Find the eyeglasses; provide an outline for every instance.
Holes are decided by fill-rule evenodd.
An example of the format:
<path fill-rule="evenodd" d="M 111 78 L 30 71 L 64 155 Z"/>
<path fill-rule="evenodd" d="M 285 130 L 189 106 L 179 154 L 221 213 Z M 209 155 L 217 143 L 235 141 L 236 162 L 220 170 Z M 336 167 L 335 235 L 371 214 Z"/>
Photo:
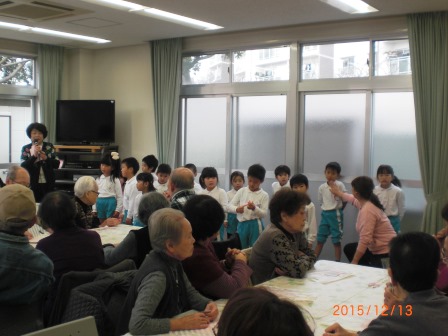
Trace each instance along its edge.
<path fill-rule="evenodd" d="M 99 195 L 99 192 L 92 190 L 89 191 L 92 192 L 98 195 Z"/>
<path fill-rule="evenodd" d="M 218 322 L 212 329 L 213 334 L 216 336 L 218 335 Z"/>

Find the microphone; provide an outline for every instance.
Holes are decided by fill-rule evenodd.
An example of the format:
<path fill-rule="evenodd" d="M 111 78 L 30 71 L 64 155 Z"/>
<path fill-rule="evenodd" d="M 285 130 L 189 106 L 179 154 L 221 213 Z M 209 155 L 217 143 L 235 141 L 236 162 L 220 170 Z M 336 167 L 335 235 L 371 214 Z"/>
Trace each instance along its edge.
<path fill-rule="evenodd" d="M 39 140 L 35 139 L 34 138 L 33 143 L 36 147 L 38 145 L 38 141 Z M 40 155 L 41 152 L 40 151 L 36 154 Z"/>

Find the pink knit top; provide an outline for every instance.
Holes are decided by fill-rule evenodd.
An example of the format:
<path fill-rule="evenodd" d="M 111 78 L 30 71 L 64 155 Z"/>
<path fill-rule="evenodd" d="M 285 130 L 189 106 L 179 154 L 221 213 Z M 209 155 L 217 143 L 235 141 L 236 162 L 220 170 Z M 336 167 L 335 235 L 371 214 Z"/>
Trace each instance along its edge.
<path fill-rule="evenodd" d="M 366 249 L 368 248 L 372 254 L 382 254 L 389 253 L 389 241 L 397 235 L 384 211 L 378 208 L 368 200 L 362 207 L 358 200 L 351 194 L 344 194 L 343 199 L 359 209 L 356 226 L 356 229 L 360 237 L 357 249 L 360 252 L 365 253 Z"/>

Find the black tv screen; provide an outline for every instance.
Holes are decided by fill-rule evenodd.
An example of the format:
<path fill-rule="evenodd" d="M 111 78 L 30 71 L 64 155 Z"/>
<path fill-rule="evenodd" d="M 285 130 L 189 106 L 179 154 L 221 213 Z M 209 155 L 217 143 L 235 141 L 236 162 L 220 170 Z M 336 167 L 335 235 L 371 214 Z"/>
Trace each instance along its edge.
<path fill-rule="evenodd" d="M 56 110 L 56 143 L 61 144 L 109 144 L 115 141 L 115 100 L 58 100 Z"/>

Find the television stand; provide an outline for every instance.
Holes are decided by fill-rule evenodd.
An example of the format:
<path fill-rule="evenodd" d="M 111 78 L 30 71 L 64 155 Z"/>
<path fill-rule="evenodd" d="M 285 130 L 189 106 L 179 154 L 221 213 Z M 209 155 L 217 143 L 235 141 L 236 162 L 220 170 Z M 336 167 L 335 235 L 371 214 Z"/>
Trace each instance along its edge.
<path fill-rule="evenodd" d="M 55 186 L 57 190 L 62 190 L 67 192 L 72 195 L 74 184 L 79 177 L 86 175 L 91 176 L 95 178 L 101 176 L 100 165 L 101 159 L 105 153 L 119 150 L 117 145 L 106 146 L 96 145 L 54 145 L 56 156 L 62 161 L 59 169 L 55 170 L 56 180 Z"/>

